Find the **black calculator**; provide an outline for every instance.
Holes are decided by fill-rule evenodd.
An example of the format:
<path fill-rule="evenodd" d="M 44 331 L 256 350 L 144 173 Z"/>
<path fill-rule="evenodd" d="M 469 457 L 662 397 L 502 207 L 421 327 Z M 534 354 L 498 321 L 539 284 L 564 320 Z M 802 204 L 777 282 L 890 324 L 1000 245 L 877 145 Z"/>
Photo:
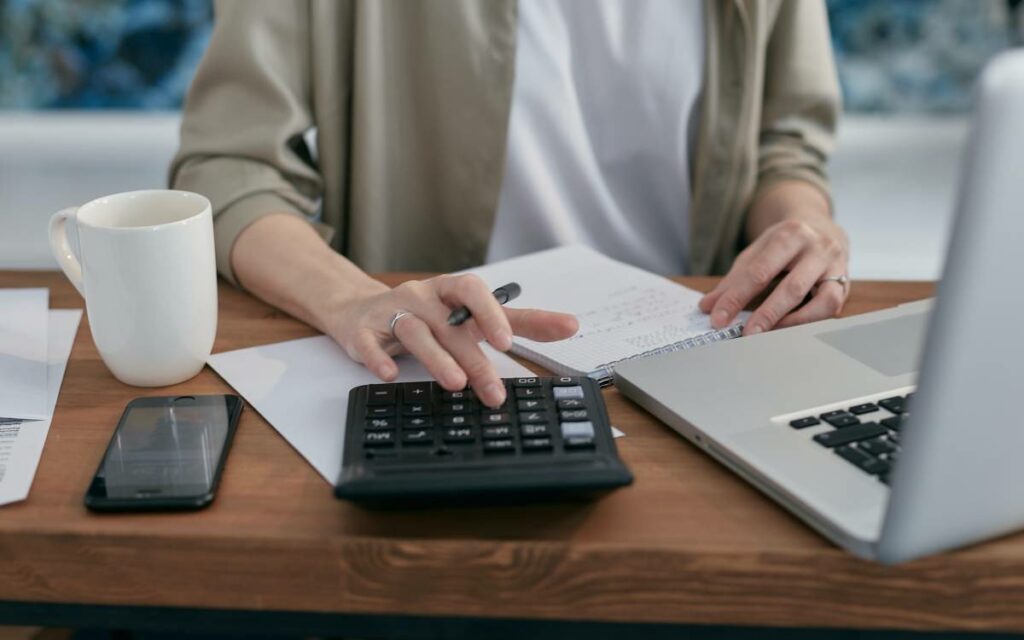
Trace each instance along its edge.
<path fill-rule="evenodd" d="M 587 377 L 528 377 L 504 379 L 508 400 L 496 410 L 479 403 L 472 390 L 446 391 L 432 381 L 365 385 L 350 391 L 342 470 L 335 492 L 337 497 L 363 503 L 390 506 L 519 501 L 595 494 L 632 483 L 632 474 L 619 459 L 599 385 Z"/>

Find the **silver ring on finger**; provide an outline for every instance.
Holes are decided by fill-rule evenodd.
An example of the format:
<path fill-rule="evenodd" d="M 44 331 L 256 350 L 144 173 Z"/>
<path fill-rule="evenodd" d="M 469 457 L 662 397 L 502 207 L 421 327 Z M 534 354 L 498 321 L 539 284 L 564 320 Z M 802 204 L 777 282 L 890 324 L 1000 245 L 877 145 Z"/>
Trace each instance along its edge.
<path fill-rule="evenodd" d="M 846 274 L 841 274 L 843 275 L 825 277 L 819 280 L 815 285 L 812 291 L 812 296 L 817 294 L 820 286 L 828 282 L 834 282 L 838 284 L 843 288 L 844 298 L 849 295 L 850 285 L 850 277 Z"/>
<path fill-rule="evenodd" d="M 389 321 L 389 330 L 391 337 L 396 341 L 400 341 L 395 333 L 397 324 L 403 317 L 413 315 L 409 311 L 402 309 L 398 309 L 391 317 Z"/>

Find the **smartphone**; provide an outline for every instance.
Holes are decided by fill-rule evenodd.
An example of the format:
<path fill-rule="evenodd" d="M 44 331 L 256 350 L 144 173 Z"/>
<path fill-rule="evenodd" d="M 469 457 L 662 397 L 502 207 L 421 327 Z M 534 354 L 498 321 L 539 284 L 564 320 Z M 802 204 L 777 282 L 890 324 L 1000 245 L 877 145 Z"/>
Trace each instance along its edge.
<path fill-rule="evenodd" d="M 244 403 L 240 397 L 232 395 L 205 396 L 143 397 L 131 401 L 122 415 L 104 456 L 85 496 L 85 505 L 92 510 L 103 511 L 194 509 L 203 508 L 212 502 Z"/>

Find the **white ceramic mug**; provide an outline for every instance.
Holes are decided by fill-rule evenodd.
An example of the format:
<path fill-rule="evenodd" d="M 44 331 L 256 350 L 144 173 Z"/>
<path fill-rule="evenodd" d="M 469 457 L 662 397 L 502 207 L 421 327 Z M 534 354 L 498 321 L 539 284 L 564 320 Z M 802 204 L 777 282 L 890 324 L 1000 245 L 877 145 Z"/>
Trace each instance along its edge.
<path fill-rule="evenodd" d="M 203 196 L 189 192 L 169 190 L 145 190 L 111 195 L 53 214 L 49 224 L 50 248 L 67 277 L 84 297 L 93 339 L 105 364 L 120 381 L 137 386 L 166 386 L 184 381 L 199 373 L 211 351 L 217 325 L 217 290 L 211 203 Z M 79 252 L 74 253 L 66 231 L 69 222 L 76 226 Z"/>

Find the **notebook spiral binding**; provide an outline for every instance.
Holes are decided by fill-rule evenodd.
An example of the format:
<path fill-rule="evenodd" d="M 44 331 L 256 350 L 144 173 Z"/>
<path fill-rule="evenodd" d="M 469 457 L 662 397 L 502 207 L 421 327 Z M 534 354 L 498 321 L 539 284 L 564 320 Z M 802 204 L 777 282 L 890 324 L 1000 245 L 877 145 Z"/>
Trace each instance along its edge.
<path fill-rule="evenodd" d="M 703 345 L 739 337 L 742 333 L 743 325 L 739 324 L 724 329 L 712 331 L 663 346 L 608 363 L 600 365 L 590 376 L 596 378 L 602 387 L 609 385 L 613 382 L 614 367 L 626 361 L 685 350 Z"/>

